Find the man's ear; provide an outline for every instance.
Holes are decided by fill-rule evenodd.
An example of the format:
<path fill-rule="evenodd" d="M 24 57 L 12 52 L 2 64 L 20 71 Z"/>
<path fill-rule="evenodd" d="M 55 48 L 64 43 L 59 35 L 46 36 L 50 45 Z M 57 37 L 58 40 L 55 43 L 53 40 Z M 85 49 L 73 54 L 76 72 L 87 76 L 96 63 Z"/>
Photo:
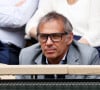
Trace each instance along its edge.
<path fill-rule="evenodd" d="M 72 43 L 73 39 L 73 33 L 72 32 L 68 34 L 66 41 L 67 45 L 70 45 Z"/>

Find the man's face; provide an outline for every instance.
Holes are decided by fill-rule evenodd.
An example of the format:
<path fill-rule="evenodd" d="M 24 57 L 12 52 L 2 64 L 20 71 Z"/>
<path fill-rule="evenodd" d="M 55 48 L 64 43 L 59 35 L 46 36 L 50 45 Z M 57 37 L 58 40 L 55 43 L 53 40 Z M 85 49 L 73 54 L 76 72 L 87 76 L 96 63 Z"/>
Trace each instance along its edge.
<path fill-rule="evenodd" d="M 39 39 L 41 46 L 43 52 L 45 56 L 49 59 L 54 59 L 63 58 L 63 57 L 67 51 L 69 46 L 72 41 L 72 35 L 73 37 L 72 33 L 67 34 L 69 35 L 65 34 L 64 30 L 63 26 L 64 27 L 62 22 L 59 20 L 52 20 L 50 21 L 45 23 L 41 25 L 40 24 L 39 32 L 40 36 Z"/>

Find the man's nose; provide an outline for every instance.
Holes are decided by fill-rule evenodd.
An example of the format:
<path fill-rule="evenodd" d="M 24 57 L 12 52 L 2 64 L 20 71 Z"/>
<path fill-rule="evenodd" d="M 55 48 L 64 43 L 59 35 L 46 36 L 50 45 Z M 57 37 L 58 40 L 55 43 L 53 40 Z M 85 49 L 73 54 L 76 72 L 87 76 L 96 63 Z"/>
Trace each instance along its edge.
<path fill-rule="evenodd" d="M 49 37 L 48 36 L 46 43 L 47 44 L 53 44 L 53 42 L 51 38 Z"/>

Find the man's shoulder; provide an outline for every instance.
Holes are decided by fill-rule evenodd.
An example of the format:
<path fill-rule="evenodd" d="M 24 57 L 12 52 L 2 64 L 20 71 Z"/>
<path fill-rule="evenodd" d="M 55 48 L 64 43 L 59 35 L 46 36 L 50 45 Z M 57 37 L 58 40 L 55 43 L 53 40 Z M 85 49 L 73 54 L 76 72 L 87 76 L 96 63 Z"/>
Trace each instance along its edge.
<path fill-rule="evenodd" d="M 93 47 L 88 45 L 82 44 L 76 41 L 74 41 L 73 44 L 73 46 L 75 49 L 79 54 L 80 55 L 84 57 L 84 59 L 94 58 L 95 56 L 99 56 L 97 49 Z"/>
<path fill-rule="evenodd" d="M 32 64 L 32 60 L 34 59 L 34 60 L 39 57 L 40 53 L 41 55 L 41 51 L 40 44 L 38 43 L 33 45 L 22 49 L 20 53 L 19 60 L 20 64 Z"/>
<path fill-rule="evenodd" d="M 34 56 L 38 53 L 41 52 L 41 48 L 39 43 L 37 43 L 35 44 L 30 46 L 22 49 L 20 53 L 20 57 L 25 57 L 23 58 L 27 57 L 25 58 Z"/>
<path fill-rule="evenodd" d="M 73 42 L 73 46 L 77 46 L 75 47 L 78 48 L 80 50 L 85 51 L 89 50 L 90 51 L 91 50 L 92 51 L 96 50 L 97 51 L 94 47 L 80 43 L 74 40 Z"/>
<path fill-rule="evenodd" d="M 73 41 L 71 52 L 72 53 L 76 53 L 74 54 L 76 58 L 76 55 L 79 59 L 82 65 L 83 64 L 93 64 L 93 62 L 95 62 L 96 60 L 96 63 L 99 59 L 100 61 L 99 56 L 99 54 L 97 50 L 97 49 L 94 48 L 90 46 L 83 44 L 76 42 L 78 41 Z"/>
<path fill-rule="evenodd" d="M 22 52 L 28 52 L 26 53 L 30 52 L 29 53 L 32 52 L 37 51 L 35 50 L 40 50 L 41 48 L 39 43 L 37 43 L 28 47 L 23 48 L 21 51 Z"/>

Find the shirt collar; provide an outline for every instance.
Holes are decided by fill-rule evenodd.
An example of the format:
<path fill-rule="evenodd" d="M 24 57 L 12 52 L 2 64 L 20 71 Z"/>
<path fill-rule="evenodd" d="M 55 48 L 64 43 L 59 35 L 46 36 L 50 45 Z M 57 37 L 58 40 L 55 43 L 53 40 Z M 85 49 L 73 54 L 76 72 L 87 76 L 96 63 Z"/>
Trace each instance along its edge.
<path fill-rule="evenodd" d="M 66 53 L 63 58 L 61 60 L 59 64 L 63 64 L 64 60 L 65 62 L 66 55 Z M 48 61 L 46 57 L 46 64 L 48 64 Z"/>

